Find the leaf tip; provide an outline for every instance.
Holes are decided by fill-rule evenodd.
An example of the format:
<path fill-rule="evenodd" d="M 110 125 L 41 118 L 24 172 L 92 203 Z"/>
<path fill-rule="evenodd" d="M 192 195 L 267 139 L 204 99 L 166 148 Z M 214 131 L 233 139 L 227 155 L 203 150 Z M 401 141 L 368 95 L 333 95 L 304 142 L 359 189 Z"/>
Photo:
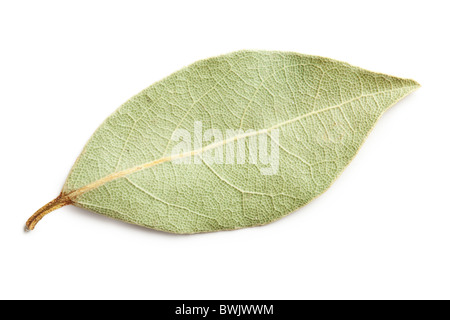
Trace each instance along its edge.
<path fill-rule="evenodd" d="M 407 95 L 415 91 L 421 87 L 421 84 L 420 84 L 416 81 L 412 79 L 404 79 L 403 86 L 403 87 L 408 89 Z"/>
<path fill-rule="evenodd" d="M 416 81 L 411 79 L 412 84 L 413 82 L 413 86 L 416 90 L 417 89 L 421 87 L 421 84 Z"/>

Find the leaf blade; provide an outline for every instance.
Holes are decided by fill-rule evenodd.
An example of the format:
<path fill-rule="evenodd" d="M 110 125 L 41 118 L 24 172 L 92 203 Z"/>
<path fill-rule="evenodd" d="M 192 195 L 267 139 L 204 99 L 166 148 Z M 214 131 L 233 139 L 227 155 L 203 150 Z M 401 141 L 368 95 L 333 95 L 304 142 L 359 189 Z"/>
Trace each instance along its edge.
<path fill-rule="evenodd" d="M 177 72 L 133 97 L 107 119 L 91 138 L 70 173 L 63 190 L 64 194 L 73 195 L 74 205 L 121 220 L 168 232 L 187 233 L 234 229 L 269 223 L 299 208 L 325 191 L 349 163 L 376 122 L 386 109 L 418 86 L 416 82 L 371 72 L 329 59 L 292 53 L 243 51 L 201 61 Z M 177 129 L 192 130 L 197 120 L 210 124 L 210 128 L 255 130 L 260 133 L 280 128 L 280 171 L 278 175 L 266 176 L 260 174 L 261 166 L 244 166 L 223 164 L 176 166 L 166 152 L 175 145 L 171 138 Z M 205 142 L 197 151 L 201 154 L 213 145 Z"/>

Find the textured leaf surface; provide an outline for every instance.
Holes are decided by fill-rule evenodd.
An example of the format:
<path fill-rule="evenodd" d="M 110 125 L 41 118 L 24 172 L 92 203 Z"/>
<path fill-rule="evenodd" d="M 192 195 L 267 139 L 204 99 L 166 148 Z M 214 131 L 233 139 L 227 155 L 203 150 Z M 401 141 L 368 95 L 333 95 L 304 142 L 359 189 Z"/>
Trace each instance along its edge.
<path fill-rule="evenodd" d="M 241 228 L 269 223 L 301 207 L 326 190 L 349 163 L 376 122 L 386 109 L 419 86 L 416 82 L 367 71 L 342 62 L 324 58 L 293 53 L 252 51 L 241 51 L 196 62 L 144 90 L 125 103 L 98 128 L 76 162 L 63 188 L 63 194 L 69 194 L 76 205 L 107 216 L 159 230 L 178 233 L 191 233 Z M 193 130 L 195 121 L 201 121 L 204 129 L 253 129 L 260 133 L 269 133 L 275 128 L 279 130 L 279 169 L 275 175 L 261 175 L 261 164 L 210 164 L 206 163 L 185 165 L 175 164 L 169 153 L 177 142 L 171 139 L 176 129 Z M 218 144 L 207 140 L 193 152 L 199 157 L 205 152 L 228 142 L 224 141 Z"/>

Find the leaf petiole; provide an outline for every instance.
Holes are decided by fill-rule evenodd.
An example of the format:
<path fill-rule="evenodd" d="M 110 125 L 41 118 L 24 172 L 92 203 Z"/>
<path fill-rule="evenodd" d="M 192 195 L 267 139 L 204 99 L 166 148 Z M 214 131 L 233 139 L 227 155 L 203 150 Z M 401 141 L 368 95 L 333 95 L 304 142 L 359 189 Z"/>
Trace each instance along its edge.
<path fill-rule="evenodd" d="M 38 210 L 27 220 L 25 228 L 26 231 L 30 231 L 34 229 L 35 225 L 46 215 L 51 212 L 64 206 L 68 205 L 72 203 L 72 201 L 68 196 L 64 195 L 61 193 L 58 197 L 53 200 L 42 207 Z"/>

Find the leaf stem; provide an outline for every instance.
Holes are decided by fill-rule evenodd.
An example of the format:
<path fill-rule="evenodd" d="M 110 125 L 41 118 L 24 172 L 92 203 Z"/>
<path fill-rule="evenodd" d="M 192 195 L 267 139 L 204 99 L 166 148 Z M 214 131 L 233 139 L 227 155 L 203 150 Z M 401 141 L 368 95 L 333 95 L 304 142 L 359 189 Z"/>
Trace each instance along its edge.
<path fill-rule="evenodd" d="M 25 229 L 26 231 L 30 231 L 34 229 L 35 225 L 46 215 L 51 212 L 64 206 L 72 203 L 72 200 L 68 197 L 64 195 L 61 193 L 58 197 L 53 200 L 42 207 L 38 210 L 27 220 Z"/>

